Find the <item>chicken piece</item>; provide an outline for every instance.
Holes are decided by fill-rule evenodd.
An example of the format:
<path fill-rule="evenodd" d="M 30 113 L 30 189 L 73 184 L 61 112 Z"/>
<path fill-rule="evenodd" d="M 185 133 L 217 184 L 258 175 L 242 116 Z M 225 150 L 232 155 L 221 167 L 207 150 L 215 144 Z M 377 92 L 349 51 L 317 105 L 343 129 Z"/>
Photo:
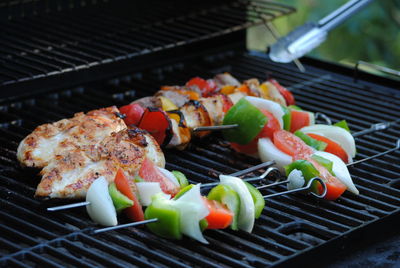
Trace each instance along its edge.
<path fill-rule="evenodd" d="M 221 88 L 228 85 L 239 87 L 240 86 L 240 82 L 230 74 L 228 73 L 224 73 L 220 74 L 217 74 L 214 78 L 214 80 L 218 87 Z"/>
<path fill-rule="evenodd" d="M 113 132 L 117 132 L 127 127 L 124 121 L 117 116 L 118 110 L 115 106 L 91 111 L 85 114 L 81 113 L 75 114 L 73 118 L 68 119 L 64 119 L 54 123 L 46 124 L 37 127 L 34 131 L 21 141 L 17 150 L 17 157 L 21 164 L 28 167 L 36 167 L 40 168 L 45 166 L 57 155 L 62 155 L 67 151 L 73 151 L 81 146 L 87 146 L 97 144 L 107 137 Z"/>
<path fill-rule="evenodd" d="M 179 91 L 171 90 L 162 90 L 160 91 L 159 91 L 154 95 L 158 96 L 162 96 L 167 98 L 171 100 L 177 107 L 181 107 L 182 106 L 187 102 L 189 101 L 189 97 L 185 95 L 179 93 Z"/>
<path fill-rule="evenodd" d="M 213 95 L 215 96 L 205 98 L 201 98 L 200 102 L 203 104 L 207 111 L 214 125 L 221 125 L 225 116 L 224 107 L 225 100 L 223 98 L 225 97 L 222 95 Z"/>
<path fill-rule="evenodd" d="M 167 146 L 165 147 L 170 148 L 176 148 L 180 150 L 184 150 L 187 146 L 189 143 L 191 139 L 191 134 L 190 129 L 186 126 L 185 119 L 182 113 L 179 116 L 180 120 L 170 119 L 171 125 L 171 131 L 172 137 Z"/>
<path fill-rule="evenodd" d="M 123 169 L 125 174 L 131 179 L 137 174 L 146 156 L 159 166 L 164 167 L 165 163 L 164 156 L 159 147 L 152 137 L 145 131 L 135 128 L 131 129 L 124 129 L 118 132 L 113 133 L 107 137 L 97 145 L 82 146 L 70 151 L 66 151 L 61 155 L 56 155 L 40 173 L 42 175 L 42 179 L 37 188 L 35 195 L 37 197 L 64 198 L 84 198 L 88 189 L 93 181 L 103 175 L 109 182 L 113 181 L 119 168 Z"/>
<path fill-rule="evenodd" d="M 233 104 L 236 104 L 238 101 L 246 96 L 247 95 L 242 92 L 236 92 L 232 94 L 229 94 L 228 96 L 230 100 L 231 100 Z"/>
<path fill-rule="evenodd" d="M 268 82 L 264 82 L 261 86 L 263 86 L 267 88 L 268 90 L 269 98 L 267 98 L 284 106 L 286 106 L 286 102 L 284 98 L 275 85 L 274 85 L 270 82 L 266 81 Z M 265 98 L 267 97 L 263 97 Z"/>
<path fill-rule="evenodd" d="M 212 126 L 213 122 L 211 118 L 209 113 L 202 103 L 198 101 L 191 101 L 187 103 L 180 109 L 183 114 L 188 128 L 193 129 L 197 127 L 206 126 Z M 193 134 L 198 137 L 202 137 L 210 133 L 207 131 L 202 131 L 200 132 L 194 132 Z"/>
<path fill-rule="evenodd" d="M 140 105 L 141 106 L 146 108 L 150 107 L 155 108 L 160 108 L 162 107 L 162 103 L 160 98 L 154 96 L 150 96 L 148 97 L 144 97 L 136 100 L 131 103 L 131 104 L 135 104 L 135 103 Z"/>
<path fill-rule="evenodd" d="M 243 82 L 245 83 L 243 84 L 247 85 L 251 92 L 253 96 L 260 97 L 260 88 L 259 90 L 260 85 L 259 80 L 255 78 L 251 78 L 253 79 L 249 79 Z"/>

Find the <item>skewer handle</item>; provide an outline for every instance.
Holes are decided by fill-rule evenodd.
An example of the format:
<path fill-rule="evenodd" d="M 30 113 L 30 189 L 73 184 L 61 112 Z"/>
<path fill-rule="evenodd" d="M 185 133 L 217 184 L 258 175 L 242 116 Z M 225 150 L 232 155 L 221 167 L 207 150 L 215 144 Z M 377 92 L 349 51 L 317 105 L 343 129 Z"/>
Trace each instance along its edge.
<path fill-rule="evenodd" d="M 398 139 L 395 147 L 385 151 L 363 159 L 347 164 L 347 166 L 352 166 L 356 164 L 357 164 L 373 159 L 384 155 L 395 151 L 399 149 L 400 149 L 400 139 Z"/>
<path fill-rule="evenodd" d="M 83 202 L 75 203 L 64 205 L 54 207 L 50 207 L 46 209 L 49 211 L 55 211 L 67 209 L 79 207 L 85 206 L 90 204 L 90 202 L 85 201 Z"/>
<path fill-rule="evenodd" d="M 299 192 L 303 191 L 308 190 L 311 188 L 312 184 L 314 181 L 318 181 L 322 186 L 323 187 L 323 191 L 321 194 L 317 194 L 313 192 L 310 193 L 319 198 L 324 198 L 327 192 L 327 188 L 326 185 L 322 179 L 318 177 L 315 177 L 310 180 L 309 181 L 306 186 L 300 188 L 289 190 L 282 192 L 272 194 L 263 196 L 264 200 L 265 199 L 277 196 L 284 195 L 292 193 Z"/>

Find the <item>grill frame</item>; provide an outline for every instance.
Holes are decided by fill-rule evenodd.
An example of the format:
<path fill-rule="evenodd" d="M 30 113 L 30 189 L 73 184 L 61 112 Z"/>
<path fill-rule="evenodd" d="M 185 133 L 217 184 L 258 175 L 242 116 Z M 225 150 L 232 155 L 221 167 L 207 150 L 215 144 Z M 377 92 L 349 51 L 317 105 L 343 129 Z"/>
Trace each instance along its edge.
<path fill-rule="evenodd" d="M 373 231 L 379 234 L 381 228 L 399 221 L 400 193 L 398 186 L 394 189 L 380 183 L 397 182 L 398 167 L 387 171 L 382 175 L 377 174 L 376 166 L 390 167 L 388 161 L 398 160 L 399 153 L 366 163 L 351 170 L 363 196 L 357 198 L 347 194 L 337 202 L 320 201 L 299 195 L 272 199 L 257 224 L 253 235 L 228 231 L 212 231 L 206 235 L 212 244 L 206 247 L 186 239 L 175 242 L 158 238 L 142 228 L 132 228 L 92 238 L 84 232 L 90 232 L 92 225 L 83 210 L 49 214 L 43 210 L 48 204 L 32 199 L 35 182 L 18 181 L 22 177 L 34 178 L 34 173 L 21 170 L 13 157 L 16 144 L 30 130 L 43 121 L 41 116 L 45 115 L 47 121 L 57 120 L 74 112 L 100 107 L 111 101 L 119 105 L 127 103 L 130 99 L 150 94 L 158 86 L 165 83 L 182 83 L 194 75 L 209 77 L 219 71 L 230 71 L 239 78 L 252 77 L 264 78 L 268 71 L 284 85 L 292 88 L 300 106 L 315 112 L 315 99 L 307 100 L 311 93 L 324 90 L 333 97 L 334 103 L 339 108 L 319 107 L 336 121 L 345 116 L 354 132 L 375 122 L 375 118 L 366 111 L 360 120 L 348 113 L 341 114 L 337 111 L 341 106 L 334 94 L 341 91 L 362 100 L 362 95 L 353 93 L 363 90 L 374 96 L 383 91 L 382 101 L 388 104 L 400 102 L 399 91 L 380 85 L 371 88 L 371 83 L 360 80 L 355 84 L 351 77 L 329 70 L 319 69 L 324 63 L 305 59 L 306 67 L 309 73 L 303 74 L 296 72 L 293 66 L 266 62 L 262 54 L 243 52 L 237 49 L 181 61 L 175 60 L 175 64 L 160 65 L 111 80 L 105 86 L 103 81 L 98 81 L 70 89 L 57 89 L 53 92 L 45 94 L 35 93 L 29 97 L 21 97 L 12 101 L 3 99 L 1 123 L 2 140 L 6 145 L 0 150 L 1 184 L 1 204 L 10 211 L 18 211 L 17 215 L 1 212 L 3 217 L 16 226 L 2 225 L 8 237 L 14 235 L 27 241 L 27 247 L 1 258 L 0 263 L 18 266 L 37 263 L 54 266 L 60 265 L 56 256 L 65 256 L 65 264 L 90 266 L 102 263 L 106 265 L 125 265 L 133 262 L 145 266 L 188 266 L 192 264 L 200 266 L 240 266 L 291 265 L 300 261 L 308 262 L 320 254 L 328 258 L 331 251 Z M 211 138 L 195 142 L 195 146 L 184 152 L 168 151 L 166 155 L 169 169 L 175 168 L 188 174 L 193 181 L 214 181 L 213 173 L 222 171 L 229 173 L 259 162 L 235 153 L 235 163 L 229 163 L 229 149 L 219 145 L 218 135 Z M 389 147 L 400 130 L 396 128 L 362 137 L 359 141 L 361 148 L 359 157 L 364 157 Z M 312 236 L 304 238 L 315 242 L 315 233 L 322 244 L 312 245 L 289 235 L 294 229 Z M 306 86 L 301 90 L 291 85 L 321 77 L 325 80 Z M 38 221 L 38 226 L 28 225 L 34 235 L 27 237 L 22 219 Z M 99 256 L 99 249 L 107 251 L 122 259 L 120 264 L 116 259 Z M 370 203 L 371 209 L 366 213 L 358 211 L 362 203 Z M 193 164 L 201 160 L 206 167 L 214 167 L 212 172 L 205 172 L 203 167 Z M 133 256 L 120 255 L 121 245 L 125 245 Z M 1 239 L 1 243 L 11 247 L 19 247 L 14 242 Z M 384 120 L 392 120 L 396 116 L 392 113 L 384 116 Z M 24 105 L 33 109 L 30 113 L 22 109 Z M 16 204 L 12 204 L 14 200 L 21 202 L 23 210 Z M 371 178 L 367 174 L 371 171 L 377 178 Z M 335 209 L 341 211 L 342 215 L 334 215 Z M 42 228 L 45 222 L 51 232 Z M 342 73 L 349 73 L 347 68 L 342 68 Z M 42 97 L 55 103 L 46 103 Z M 320 226 L 330 226 L 331 230 L 325 229 Z M 248 259 L 239 261 L 244 254 Z M 283 190 L 281 186 L 271 192 Z M 231 247 L 231 243 L 238 243 L 237 247 Z M 375 110 L 376 104 L 368 103 Z M 82 261 L 77 253 L 85 256 Z M 67 222 L 69 226 L 63 226 L 62 222 Z M 328 210 L 321 212 L 321 206 Z M 311 212 L 303 214 L 302 209 Z M 238 250 L 251 253 L 246 255 Z M 77 101 L 70 104 L 71 98 Z M 371 79 L 377 77 L 365 75 Z M 313 62 L 319 63 L 315 68 Z M 47 215 L 54 218 L 46 219 Z"/>

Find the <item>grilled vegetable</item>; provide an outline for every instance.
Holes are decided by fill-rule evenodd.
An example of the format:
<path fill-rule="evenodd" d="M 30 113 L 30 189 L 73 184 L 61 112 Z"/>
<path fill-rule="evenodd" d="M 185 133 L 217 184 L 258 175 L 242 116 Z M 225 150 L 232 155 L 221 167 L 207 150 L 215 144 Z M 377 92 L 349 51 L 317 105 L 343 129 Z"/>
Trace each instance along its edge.
<path fill-rule="evenodd" d="M 113 202 L 109 194 L 108 187 L 108 182 L 104 177 L 100 177 L 92 183 L 87 192 L 86 201 L 90 203 L 86 208 L 89 215 L 92 220 L 97 223 L 104 226 L 113 226 L 117 225 L 117 216 L 116 211 L 114 207 Z"/>
<path fill-rule="evenodd" d="M 286 105 L 293 105 L 295 104 L 295 100 L 293 95 L 291 92 L 281 85 L 274 79 L 269 79 L 268 82 L 272 83 L 278 90 L 280 93 L 284 98 L 286 102 Z"/>
<path fill-rule="evenodd" d="M 147 182 L 143 181 L 145 182 L 140 182 L 136 183 L 138 190 L 138 191 L 140 202 L 143 206 L 148 206 L 151 204 L 152 198 L 155 195 L 160 193 L 164 194 L 167 199 L 168 199 L 172 196 L 166 194 L 161 190 L 160 183 L 156 182 Z"/>
<path fill-rule="evenodd" d="M 111 183 L 108 188 L 109 189 L 109 193 L 114 205 L 116 211 L 119 212 L 126 208 L 133 206 L 133 201 L 119 191 L 118 190 L 116 187 L 115 183 Z"/>
<path fill-rule="evenodd" d="M 172 173 L 178 181 L 181 189 L 182 188 L 183 188 L 189 185 L 189 183 L 186 177 L 183 173 L 179 171 L 173 170 Z"/>
<path fill-rule="evenodd" d="M 253 140 L 259 133 L 267 122 L 267 117 L 258 109 L 245 99 L 242 99 L 232 107 L 226 114 L 223 121 L 223 125 L 236 124 L 240 125 L 237 128 L 225 130 L 223 132 L 224 137 L 229 141 L 234 142 L 241 144 L 246 144 Z"/>
<path fill-rule="evenodd" d="M 252 197 L 255 209 L 255 217 L 256 219 L 259 218 L 265 206 L 265 201 L 261 193 L 252 185 L 247 182 L 244 182 Z"/>
<path fill-rule="evenodd" d="M 136 103 L 134 103 L 132 104 L 126 105 L 119 108 L 120 112 L 126 116 L 124 119 L 125 123 L 128 125 L 138 125 L 138 124 L 140 121 L 145 110 L 144 109 L 142 106 Z"/>
<path fill-rule="evenodd" d="M 301 139 L 308 145 L 315 149 L 316 150 L 320 151 L 324 151 L 328 144 L 320 140 L 313 138 L 310 134 L 308 135 L 298 130 L 294 132 L 295 135 Z"/>
<path fill-rule="evenodd" d="M 204 201 L 208 209 L 209 213 L 206 217 L 207 225 L 206 229 L 224 229 L 231 225 L 232 221 L 234 217 L 234 213 L 230 210 L 223 204 L 215 200 L 208 200 L 207 198 L 203 198 Z"/>
<path fill-rule="evenodd" d="M 169 118 L 165 112 L 157 108 L 146 108 L 146 109 L 138 125 L 139 128 L 146 130 L 154 137 L 160 146 L 163 145 L 168 144 L 172 136 L 171 132 L 172 128 L 171 122 Z"/>

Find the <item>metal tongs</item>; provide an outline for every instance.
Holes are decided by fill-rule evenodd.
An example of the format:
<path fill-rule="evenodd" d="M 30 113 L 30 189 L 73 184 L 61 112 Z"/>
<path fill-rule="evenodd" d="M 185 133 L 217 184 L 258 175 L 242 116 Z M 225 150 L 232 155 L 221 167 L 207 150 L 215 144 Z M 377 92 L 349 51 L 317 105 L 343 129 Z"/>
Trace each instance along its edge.
<path fill-rule="evenodd" d="M 348 18 L 371 2 L 373 0 L 351 0 L 346 3 L 322 19 L 318 23 L 312 22 L 308 22 L 303 25 L 298 27 L 294 30 L 284 37 L 279 39 L 276 43 L 271 46 L 269 54 L 271 60 L 276 61 L 274 62 L 288 63 L 300 57 L 314 49 L 326 40 L 329 31 L 336 27 Z"/>

